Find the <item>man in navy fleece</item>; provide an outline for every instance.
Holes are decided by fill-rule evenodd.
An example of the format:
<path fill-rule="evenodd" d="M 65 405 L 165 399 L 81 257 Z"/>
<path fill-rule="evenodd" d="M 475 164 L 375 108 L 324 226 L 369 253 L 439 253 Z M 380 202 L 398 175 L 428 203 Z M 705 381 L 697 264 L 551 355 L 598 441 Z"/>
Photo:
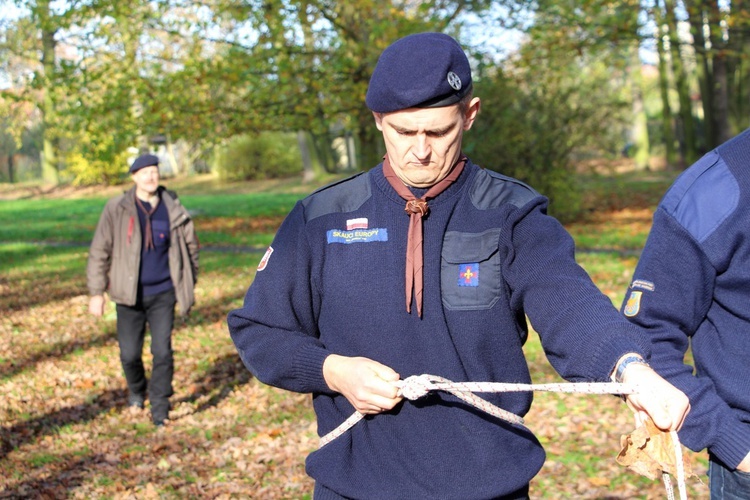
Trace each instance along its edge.
<path fill-rule="evenodd" d="M 715 499 L 748 499 L 750 495 L 750 268 L 747 262 L 750 251 L 750 211 L 750 129 L 708 153 L 683 173 L 668 190 L 654 214 L 653 225 L 623 307 L 624 316 L 648 330 L 652 341 L 652 364 L 671 382 L 689 396 L 692 410 L 679 435 L 683 443 L 695 451 L 708 449 L 710 458 L 709 473 L 711 497 Z M 688 348 L 692 348 L 695 370 L 684 359 Z"/>
<path fill-rule="evenodd" d="M 480 100 L 472 95 L 471 71 L 465 54 L 454 38 L 438 33 L 422 33 L 401 38 L 383 52 L 372 75 L 366 99 L 387 147 L 383 163 L 366 172 L 319 190 L 298 203 L 285 220 L 259 266 L 242 308 L 229 313 L 228 326 L 243 362 L 260 381 L 294 391 L 312 393 L 320 436 L 328 434 L 356 410 L 366 416 L 358 425 L 307 457 L 306 470 L 315 480 L 315 500 L 350 498 L 413 499 L 527 498 L 529 483 L 544 463 L 545 453 L 530 430 L 489 416 L 449 394 L 433 392 L 415 401 L 401 401 L 395 381 L 419 374 L 437 375 L 455 381 L 531 382 L 522 347 L 527 337 L 526 314 L 541 336 L 547 355 L 556 369 L 568 380 L 609 381 L 611 377 L 652 387 L 655 392 L 628 397 L 634 410 L 647 412 L 662 429 L 677 429 L 688 409 L 688 399 L 645 364 L 650 352 L 645 333 L 624 319 L 575 262 L 573 241 L 558 222 L 546 214 L 547 199 L 522 183 L 476 166 L 461 151 L 462 134 L 471 128 L 480 108 Z M 487 395 L 489 401 L 520 416 L 526 414 L 533 398 L 529 392 Z"/>

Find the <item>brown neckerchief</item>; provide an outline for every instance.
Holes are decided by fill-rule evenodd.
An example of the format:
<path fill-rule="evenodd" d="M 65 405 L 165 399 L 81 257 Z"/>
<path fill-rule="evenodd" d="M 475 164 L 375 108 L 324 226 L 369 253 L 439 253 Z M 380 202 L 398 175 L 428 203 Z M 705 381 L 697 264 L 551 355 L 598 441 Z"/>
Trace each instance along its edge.
<path fill-rule="evenodd" d="M 153 238 L 151 226 L 151 217 L 158 207 L 158 197 L 157 202 L 153 204 L 150 210 L 147 210 L 140 199 L 136 195 L 135 197 L 137 206 L 145 215 L 146 222 L 144 240 L 146 247 L 147 251 L 154 248 Z"/>
<path fill-rule="evenodd" d="M 428 189 L 422 198 L 418 199 L 395 173 L 389 162 L 387 154 L 383 162 L 383 172 L 386 179 L 398 194 L 406 200 L 405 212 L 410 216 L 410 220 L 407 239 L 406 264 L 406 312 L 411 313 L 412 291 L 416 300 L 418 315 L 422 318 L 423 288 L 423 244 L 422 219 L 429 211 L 427 200 L 436 197 L 454 182 L 462 172 L 467 158 L 462 155 L 446 177 Z"/>

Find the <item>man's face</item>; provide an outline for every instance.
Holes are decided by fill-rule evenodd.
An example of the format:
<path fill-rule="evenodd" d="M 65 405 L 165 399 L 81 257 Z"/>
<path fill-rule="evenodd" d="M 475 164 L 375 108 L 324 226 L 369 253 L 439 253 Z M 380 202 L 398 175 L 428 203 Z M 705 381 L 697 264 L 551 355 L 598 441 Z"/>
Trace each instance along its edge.
<path fill-rule="evenodd" d="M 434 108 L 414 108 L 383 114 L 374 113 L 377 127 L 383 134 L 388 158 L 396 176 L 409 186 L 420 188 L 430 187 L 446 177 L 460 154 L 463 133 L 471 127 L 481 105 L 478 97 L 471 100 L 465 115 L 461 113 L 459 105 Z"/>
<path fill-rule="evenodd" d="M 135 184 L 137 193 L 150 196 L 156 193 L 160 180 L 160 176 L 158 166 L 150 166 L 139 169 L 134 174 L 133 172 L 132 177 Z"/>

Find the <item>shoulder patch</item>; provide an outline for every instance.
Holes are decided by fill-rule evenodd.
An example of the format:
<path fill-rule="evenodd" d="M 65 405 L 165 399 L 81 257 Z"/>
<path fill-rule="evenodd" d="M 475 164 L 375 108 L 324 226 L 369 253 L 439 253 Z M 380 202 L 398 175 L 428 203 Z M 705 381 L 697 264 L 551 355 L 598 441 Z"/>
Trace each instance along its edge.
<path fill-rule="evenodd" d="M 627 317 L 633 317 L 637 315 L 640 311 L 641 299 L 644 292 L 638 291 L 632 291 L 623 309 L 623 314 Z"/>
<path fill-rule="evenodd" d="M 520 208 L 534 198 L 541 195 L 531 187 L 516 179 L 482 168 L 478 172 L 470 189 L 470 195 L 472 203 L 477 209 L 483 210 L 497 208 L 504 204 L 508 203 Z"/>
<path fill-rule="evenodd" d="M 364 172 L 328 185 L 318 189 L 301 201 L 305 211 L 307 221 L 333 213 L 341 213 L 354 211 L 361 207 L 371 196 L 371 187 L 368 173 Z"/>
<path fill-rule="evenodd" d="M 715 150 L 708 153 L 682 174 L 678 178 L 666 193 L 661 203 L 661 207 L 674 218 L 699 242 L 705 241 L 721 223 L 725 221 L 739 206 L 740 188 L 737 180 L 724 161 Z"/>

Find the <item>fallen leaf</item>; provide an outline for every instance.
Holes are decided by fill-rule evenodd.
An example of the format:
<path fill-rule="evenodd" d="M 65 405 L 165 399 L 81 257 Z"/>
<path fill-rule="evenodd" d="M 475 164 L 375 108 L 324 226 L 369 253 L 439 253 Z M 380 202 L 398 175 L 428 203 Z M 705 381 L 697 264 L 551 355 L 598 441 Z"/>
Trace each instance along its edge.
<path fill-rule="evenodd" d="M 662 472 L 666 472 L 676 477 L 677 473 L 674 445 L 670 433 L 658 429 L 649 418 L 645 423 L 635 429 L 632 433 L 621 437 L 622 449 L 617 457 L 617 462 L 642 475 L 651 479 L 659 479 Z M 682 461 L 685 478 L 696 477 L 688 460 L 686 449 L 680 445 L 682 450 Z"/>

